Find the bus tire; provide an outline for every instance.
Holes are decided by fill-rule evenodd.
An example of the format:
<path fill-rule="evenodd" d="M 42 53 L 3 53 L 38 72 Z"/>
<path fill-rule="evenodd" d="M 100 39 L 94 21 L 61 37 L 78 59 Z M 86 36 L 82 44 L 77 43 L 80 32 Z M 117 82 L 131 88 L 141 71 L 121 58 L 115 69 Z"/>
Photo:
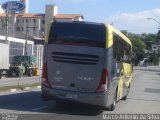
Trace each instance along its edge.
<path fill-rule="evenodd" d="M 33 71 L 34 70 L 30 69 L 28 71 L 28 76 L 32 77 L 33 75 Z"/>
<path fill-rule="evenodd" d="M 7 77 L 11 77 L 11 73 L 10 70 L 8 70 L 6 75 Z"/>
<path fill-rule="evenodd" d="M 115 109 L 117 100 L 117 88 L 116 91 L 114 95 L 113 104 L 111 105 L 109 110 L 112 111 Z"/>
<path fill-rule="evenodd" d="M 68 105 L 64 102 L 60 101 L 56 101 L 56 106 L 60 108 L 65 106 Z"/>
<path fill-rule="evenodd" d="M 0 71 L 0 80 L 2 77 L 2 71 Z"/>
<path fill-rule="evenodd" d="M 17 70 L 16 76 L 18 77 L 22 77 L 23 75 L 23 70 L 21 69 L 20 68 L 18 72 Z"/>
<path fill-rule="evenodd" d="M 129 95 L 127 95 L 123 97 L 122 100 L 127 100 L 127 96 Z"/>
<path fill-rule="evenodd" d="M 2 79 L 2 74 L 0 72 L 0 79 Z"/>

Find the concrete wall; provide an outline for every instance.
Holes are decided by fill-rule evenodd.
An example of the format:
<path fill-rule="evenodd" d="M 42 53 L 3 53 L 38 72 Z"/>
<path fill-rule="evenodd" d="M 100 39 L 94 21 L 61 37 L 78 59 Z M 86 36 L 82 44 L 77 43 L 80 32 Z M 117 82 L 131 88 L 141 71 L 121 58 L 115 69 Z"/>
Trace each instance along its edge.
<path fill-rule="evenodd" d="M 160 45 L 152 44 L 152 54 L 153 52 L 157 54 L 158 54 L 158 50 L 160 49 Z"/>
<path fill-rule="evenodd" d="M 8 42 L 5 42 L 5 40 L 1 40 L 0 38 L 0 70 L 3 69 L 8 69 L 9 67 L 9 46 Z"/>

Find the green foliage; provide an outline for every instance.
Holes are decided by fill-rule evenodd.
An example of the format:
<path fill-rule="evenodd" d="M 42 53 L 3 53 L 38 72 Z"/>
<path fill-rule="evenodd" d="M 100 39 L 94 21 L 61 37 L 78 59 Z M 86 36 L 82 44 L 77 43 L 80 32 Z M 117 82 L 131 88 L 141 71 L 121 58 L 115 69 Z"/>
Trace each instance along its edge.
<path fill-rule="evenodd" d="M 128 34 L 128 36 L 132 43 L 133 47 L 133 51 L 136 55 L 138 61 L 140 61 L 144 59 L 145 55 L 145 51 L 144 51 L 146 47 L 145 43 L 142 41 L 140 37 L 134 34 Z"/>
<path fill-rule="evenodd" d="M 141 38 L 144 42 L 155 42 L 157 37 L 157 35 L 155 34 L 143 34 Z"/>
<path fill-rule="evenodd" d="M 149 65 L 158 65 L 159 63 L 159 59 L 157 54 L 155 53 L 151 53 L 148 58 Z"/>
<path fill-rule="evenodd" d="M 141 38 L 146 44 L 148 49 L 151 49 L 151 44 L 154 43 L 159 43 L 160 41 L 160 29 L 157 34 L 143 34 L 142 33 Z"/>
<path fill-rule="evenodd" d="M 151 46 L 152 48 L 152 44 L 160 44 L 160 29 L 157 34 L 142 34 L 141 36 L 142 40 L 146 43 L 146 49 L 150 51 L 152 51 L 152 50 Z M 148 60 L 147 60 L 149 63 L 149 65 L 158 65 L 159 63 L 159 57 L 158 59 L 159 54 L 151 52 L 147 54 L 147 56 Z"/>

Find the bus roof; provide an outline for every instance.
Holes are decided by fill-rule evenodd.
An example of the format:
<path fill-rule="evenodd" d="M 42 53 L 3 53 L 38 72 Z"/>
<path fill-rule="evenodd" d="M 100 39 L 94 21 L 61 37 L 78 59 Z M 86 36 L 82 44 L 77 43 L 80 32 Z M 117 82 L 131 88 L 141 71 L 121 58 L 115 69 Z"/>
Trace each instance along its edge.
<path fill-rule="evenodd" d="M 116 33 L 117 34 L 130 45 L 132 46 L 132 44 L 130 40 L 131 39 L 129 39 L 121 32 L 109 24 L 105 25 L 104 23 L 93 22 L 85 21 L 55 21 L 50 24 L 57 23 L 71 23 L 75 24 L 73 23 L 85 24 L 98 25 L 100 25 L 108 27 L 111 31 Z"/>
<path fill-rule="evenodd" d="M 56 21 L 51 23 L 74 23 L 72 24 L 77 23 L 86 24 L 99 25 L 104 25 L 105 27 L 105 24 L 103 23 L 94 22 L 86 21 Z"/>
<path fill-rule="evenodd" d="M 131 39 L 129 39 L 121 32 L 112 26 L 108 24 L 109 25 L 105 25 L 108 26 L 109 29 L 111 29 L 111 31 L 116 33 L 116 34 L 120 36 L 118 37 L 120 37 L 130 45 L 132 46 L 132 44 L 130 40 Z"/>

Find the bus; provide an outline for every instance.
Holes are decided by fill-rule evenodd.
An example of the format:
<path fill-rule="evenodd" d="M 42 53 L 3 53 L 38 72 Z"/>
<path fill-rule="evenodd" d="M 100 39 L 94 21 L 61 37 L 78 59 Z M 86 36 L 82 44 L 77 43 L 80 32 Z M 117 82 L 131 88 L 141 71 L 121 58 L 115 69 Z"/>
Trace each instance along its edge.
<path fill-rule="evenodd" d="M 57 104 L 65 102 L 69 103 L 70 102 L 100 107 L 100 108 L 114 110 L 115 108 L 116 102 L 122 99 L 126 100 L 129 92 L 131 83 L 132 75 L 132 45 L 130 40 L 122 33 L 114 28 L 113 26 L 100 23 L 81 21 L 64 22 L 56 21 L 57 22 L 52 22 L 49 28 L 44 49 L 43 67 L 42 74 L 42 81 L 41 85 L 42 93 L 42 100 L 55 100 Z"/>

